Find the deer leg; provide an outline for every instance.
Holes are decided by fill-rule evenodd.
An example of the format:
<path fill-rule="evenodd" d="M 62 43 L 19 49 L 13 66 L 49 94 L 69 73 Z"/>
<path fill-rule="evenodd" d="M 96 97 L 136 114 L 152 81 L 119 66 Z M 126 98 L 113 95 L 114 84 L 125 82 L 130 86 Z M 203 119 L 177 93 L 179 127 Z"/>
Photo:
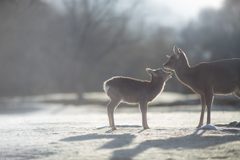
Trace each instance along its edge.
<path fill-rule="evenodd" d="M 202 126 L 203 124 L 204 115 L 206 106 L 206 100 L 205 95 L 201 95 L 201 104 L 202 106 L 200 119 L 199 124 L 197 127 L 197 128 Z"/>
<path fill-rule="evenodd" d="M 207 124 L 210 124 L 211 122 L 211 110 L 212 104 L 214 97 L 213 91 L 212 90 L 210 91 L 205 94 L 206 98 L 207 112 Z"/>
<path fill-rule="evenodd" d="M 149 127 L 147 123 L 147 110 L 148 106 L 147 102 L 140 102 L 140 108 L 142 115 L 142 124 L 144 129 L 149 129 Z"/>
<path fill-rule="evenodd" d="M 109 124 L 112 129 L 112 130 L 116 130 L 116 128 L 114 122 L 114 111 L 115 109 L 118 105 L 120 101 L 120 100 L 111 99 L 108 105 L 107 106 L 107 111 L 109 120 Z"/>

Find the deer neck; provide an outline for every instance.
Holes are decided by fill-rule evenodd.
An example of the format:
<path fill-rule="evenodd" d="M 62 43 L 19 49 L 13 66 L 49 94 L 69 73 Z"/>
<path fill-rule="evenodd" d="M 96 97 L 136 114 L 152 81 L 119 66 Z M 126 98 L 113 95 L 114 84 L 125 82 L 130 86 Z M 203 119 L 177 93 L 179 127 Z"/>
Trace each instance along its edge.
<path fill-rule="evenodd" d="M 157 90 L 155 91 L 160 92 L 161 91 L 163 87 L 165 82 L 162 78 L 152 77 L 151 78 L 150 84 L 153 88 L 151 89 Z"/>
<path fill-rule="evenodd" d="M 175 74 L 180 81 L 186 84 L 190 84 L 192 79 L 193 77 L 194 79 L 194 75 L 193 75 L 194 73 L 192 68 L 190 67 L 188 62 L 186 58 L 186 61 L 180 66 L 175 69 Z"/>

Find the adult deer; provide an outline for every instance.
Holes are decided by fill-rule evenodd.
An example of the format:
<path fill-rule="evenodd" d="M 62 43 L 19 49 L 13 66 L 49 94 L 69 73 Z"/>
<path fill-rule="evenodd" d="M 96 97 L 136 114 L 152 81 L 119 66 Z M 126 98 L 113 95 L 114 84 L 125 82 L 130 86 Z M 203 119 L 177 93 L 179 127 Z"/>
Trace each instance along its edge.
<path fill-rule="evenodd" d="M 152 101 L 155 97 L 163 91 L 165 84 L 166 81 L 170 78 L 171 78 L 171 73 L 167 72 L 166 73 L 163 69 L 159 69 L 153 70 L 148 68 L 146 69 L 147 73 L 151 76 L 151 81 L 140 80 L 127 77 L 114 77 L 106 81 L 105 81 L 103 86 L 104 90 L 107 94 L 109 96 L 110 100 L 109 104 L 107 105 L 107 109 L 110 127 L 113 129 L 111 130 L 116 130 L 116 128 L 114 122 L 114 111 L 115 109 L 121 101 L 124 102 L 132 104 L 139 104 L 139 107 L 142 113 L 142 124 L 144 129 L 149 129 L 149 127 L 147 123 L 147 113 L 148 103 Z"/>
<path fill-rule="evenodd" d="M 179 81 L 188 87 L 201 96 L 201 101 L 202 107 L 199 125 L 196 127 L 201 127 L 203 124 L 204 113 L 207 105 L 207 124 L 211 124 L 211 108 L 214 97 L 214 94 L 228 94 L 232 93 L 240 98 L 240 58 L 229 59 L 211 62 L 204 62 L 192 67 L 189 66 L 188 60 L 184 52 L 176 46 L 174 46 L 172 55 L 167 57 L 169 58 L 167 62 L 163 64 L 164 68 L 174 71 L 176 76 Z"/>

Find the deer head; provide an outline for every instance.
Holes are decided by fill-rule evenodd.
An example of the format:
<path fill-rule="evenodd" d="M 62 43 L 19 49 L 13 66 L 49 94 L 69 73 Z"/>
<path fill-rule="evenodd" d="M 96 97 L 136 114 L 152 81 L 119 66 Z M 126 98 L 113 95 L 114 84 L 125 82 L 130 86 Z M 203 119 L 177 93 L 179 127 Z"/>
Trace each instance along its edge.
<path fill-rule="evenodd" d="M 170 72 L 166 72 L 162 69 L 161 68 L 157 69 L 154 69 L 146 68 L 147 73 L 151 76 L 153 77 L 162 78 L 165 80 L 167 80 L 171 78 L 171 73 Z"/>
<path fill-rule="evenodd" d="M 163 64 L 164 68 L 171 70 L 174 70 L 178 68 L 179 67 L 183 67 L 181 66 L 188 65 L 189 67 L 187 58 L 185 54 L 181 49 L 176 46 L 174 46 L 173 48 L 173 52 L 170 57 L 168 54 L 167 56 L 169 59 Z"/>

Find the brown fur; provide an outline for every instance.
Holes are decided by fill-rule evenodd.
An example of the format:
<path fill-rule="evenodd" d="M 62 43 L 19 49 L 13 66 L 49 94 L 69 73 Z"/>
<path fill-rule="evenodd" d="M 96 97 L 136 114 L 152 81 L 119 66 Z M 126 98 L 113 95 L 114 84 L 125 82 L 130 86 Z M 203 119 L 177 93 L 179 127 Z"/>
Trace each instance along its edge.
<path fill-rule="evenodd" d="M 132 103 L 139 104 L 141 112 L 142 112 L 142 122 L 144 129 L 148 129 L 150 127 L 148 127 L 146 115 L 148 103 L 152 101 L 164 88 L 165 83 L 170 77 L 171 72 L 170 74 L 161 69 L 156 70 L 146 69 L 148 73 L 149 73 L 151 77 L 151 81 L 141 80 L 136 79 L 127 77 L 114 77 L 104 82 L 104 87 L 104 91 L 105 90 L 110 99 L 110 101 L 107 107 L 109 122 L 112 129 L 115 130 L 116 128 L 114 124 L 113 112 L 120 102 Z M 106 88 L 108 88 L 108 90 L 105 89 Z"/>
<path fill-rule="evenodd" d="M 214 94 L 228 94 L 233 93 L 240 99 L 240 58 L 229 59 L 212 62 L 207 62 L 201 63 L 193 67 L 189 66 L 188 60 L 185 54 L 182 50 L 177 48 L 177 46 L 174 46 L 174 53 L 170 56 L 168 60 L 163 66 L 167 69 L 173 70 L 178 80 L 185 85 L 201 96 L 202 109 L 201 114 L 200 121 L 198 127 L 200 127 L 203 125 L 204 111 L 207 104 L 208 115 L 207 116 L 207 124 L 210 124 L 211 116 L 211 108 L 214 97 Z"/>

